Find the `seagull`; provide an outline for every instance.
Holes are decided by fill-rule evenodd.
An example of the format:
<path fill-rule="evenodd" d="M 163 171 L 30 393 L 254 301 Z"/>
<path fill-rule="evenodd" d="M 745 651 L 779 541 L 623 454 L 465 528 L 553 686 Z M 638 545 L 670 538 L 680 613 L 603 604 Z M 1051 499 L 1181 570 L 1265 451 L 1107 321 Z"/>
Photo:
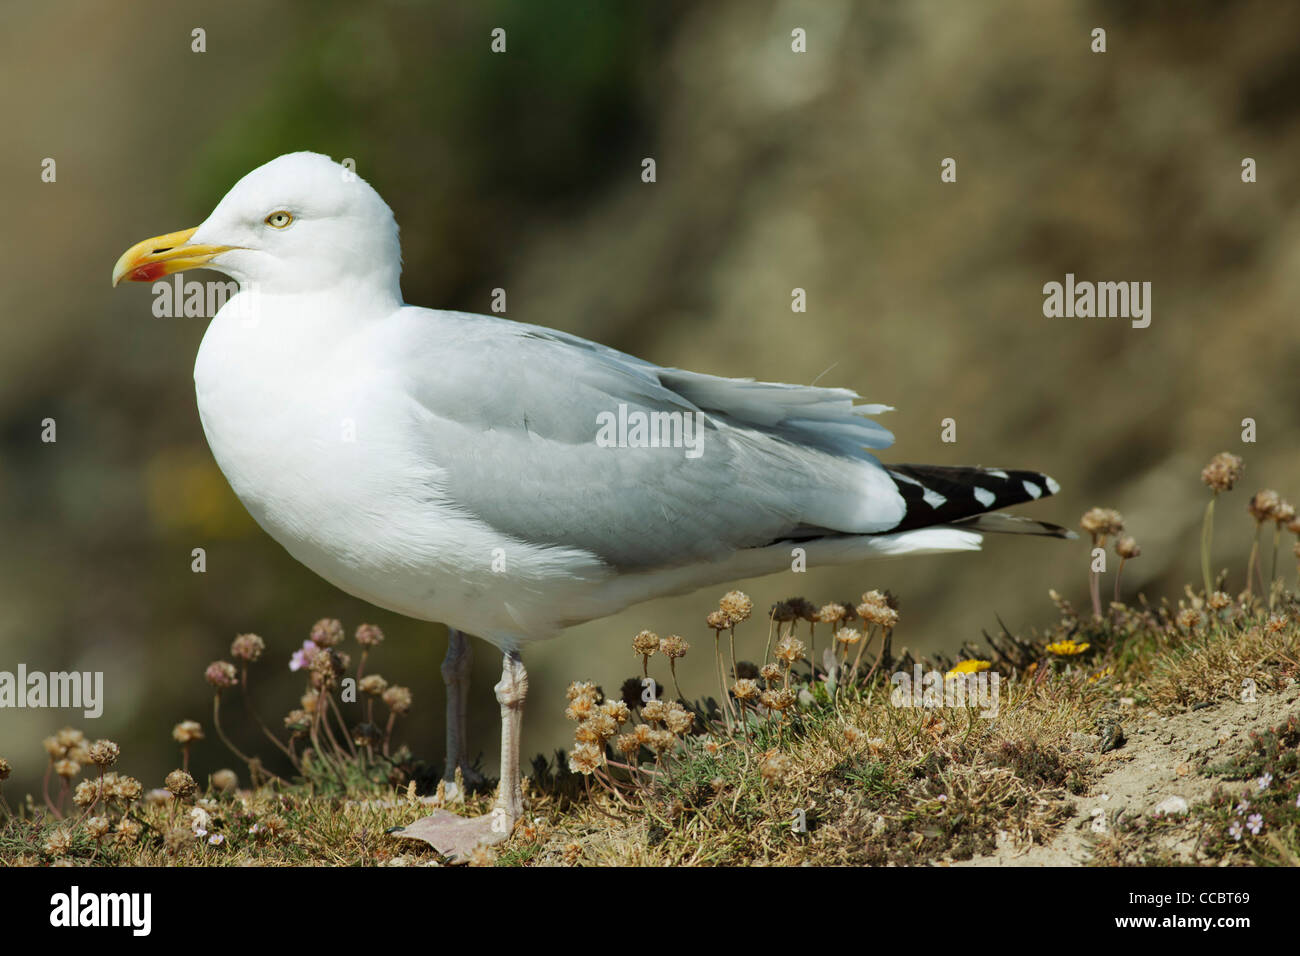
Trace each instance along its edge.
<path fill-rule="evenodd" d="M 872 452 L 889 447 L 894 436 L 873 419 L 890 406 L 861 403 L 853 390 L 725 378 L 657 365 L 576 336 L 499 317 L 427 309 L 403 303 L 398 224 L 380 194 L 352 170 L 319 153 L 296 152 L 272 159 L 238 181 L 201 225 L 134 244 L 115 263 L 112 280 L 146 282 L 201 266 L 227 275 L 239 288 L 210 320 L 197 355 L 194 378 L 201 425 L 219 468 L 256 522 L 303 565 L 349 594 L 412 618 L 445 624 L 450 635 L 442 672 L 447 689 L 447 776 L 468 769 L 464 736 L 471 634 L 495 646 L 503 655 L 502 678 L 494 687 L 502 718 L 500 780 L 493 812 L 473 819 L 438 810 L 423 832 L 440 851 L 457 853 L 506 838 L 523 812 L 518 741 L 529 680 L 520 654 L 527 645 L 650 599 L 789 569 L 797 548 L 809 565 L 843 564 L 882 557 L 979 550 L 982 531 L 1071 536 L 1058 526 L 992 511 L 1055 494 L 1058 483 L 1037 471 L 882 463 Z"/>

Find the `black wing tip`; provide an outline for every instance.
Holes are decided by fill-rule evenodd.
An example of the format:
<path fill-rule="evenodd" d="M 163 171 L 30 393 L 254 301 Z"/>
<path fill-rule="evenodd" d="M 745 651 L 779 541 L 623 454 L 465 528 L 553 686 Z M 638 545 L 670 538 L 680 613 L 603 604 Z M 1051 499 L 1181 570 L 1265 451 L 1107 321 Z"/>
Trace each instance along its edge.
<path fill-rule="evenodd" d="M 990 512 L 1052 496 L 1060 491 L 1060 485 L 1048 475 L 1030 470 L 902 464 L 886 466 L 906 504 L 906 514 L 895 530 L 903 530 L 956 522 Z"/>

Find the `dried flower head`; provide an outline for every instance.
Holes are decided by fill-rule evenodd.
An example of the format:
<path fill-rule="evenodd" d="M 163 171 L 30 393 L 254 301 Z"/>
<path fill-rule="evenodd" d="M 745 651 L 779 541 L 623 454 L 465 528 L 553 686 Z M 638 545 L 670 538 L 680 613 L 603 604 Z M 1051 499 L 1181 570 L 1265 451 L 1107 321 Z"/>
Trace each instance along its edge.
<path fill-rule="evenodd" d="M 84 733 L 77 729 L 66 727 L 59 730 L 56 735 L 57 742 L 67 751 L 84 746 L 87 742 Z"/>
<path fill-rule="evenodd" d="M 1202 470 L 1201 477 L 1202 481 L 1216 493 L 1231 490 L 1242 475 L 1244 468 L 1242 459 L 1238 456 L 1225 452 L 1221 452 L 1213 458 L 1209 464 Z"/>
<path fill-rule="evenodd" d="M 760 677 L 769 684 L 782 680 L 783 672 L 779 664 L 773 663 L 767 663 L 760 670 Z"/>
<path fill-rule="evenodd" d="M 659 649 L 660 640 L 657 634 L 647 630 L 643 630 L 634 637 L 632 643 L 635 654 L 647 659 Z"/>
<path fill-rule="evenodd" d="M 787 599 L 785 603 L 789 606 L 794 613 L 797 619 L 813 622 L 816 620 L 817 612 L 816 606 L 802 597 L 792 597 Z"/>
<path fill-rule="evenodd" d="M 321 651 L 314 656 L 310 665 L 311 681 L 313 686 L 321 690 L 329 690 L 337 685 L 345 669 L 345 663 L 340 654 L 332 648 L 328 648 Z"/>
<path fill-rule="evenodd" d="M 1198 629 L 1202 622 L 1202 615 L 1200 611 L 1194 608 L 1185 608 L 1178 613 L 1176 621 L 1179 627 L 1189 631 L 1194 631 Z"/>
<path fill-rule="evenodd" d="M 99 739 L 89 749 L 90 761 L 100 768 L 106 768 L 115 764 L 120 755 L 120 749 L 117 743 L 107 739 Z"/>
<path fill-rule="evenodd" d="M 671 660 L 683 658 L 687 654 L 690 645 L 680 635 L 670 635 L 667 637 L 663 638 L 660 644 L 660 650 L 665 656 Z"/>
<path fill-rule="evenodd" d="M 1118 556 L 1126 560 L 1138 557 L 1141 553 L 1141 547 L 1133 536 L 1124 536 L 1117 541 L 1115 545 L 1115 549 Z"/>
<path fill-rule="evenodd" d="M 397 684 L 386 689 L 382 695 L 382 700 L 394 714 L 406 714 L 413 703 L 413 695 L 409 688 Z"/>
<path fill-rule="evenodd" d="M 262 655 L 265 650 L 265 641 L 259 636 L 252 633 L 238 635 L 233 641 L 231 647 L 231 655 L 236 659 L 251 663 L 257 661 Z"/>
<path fill-rule="evenodd" d="M 284 724 L 287 729 L 296 736 L 305 735 L 310 729 L 313 719 L 311 714 L 301 709 L 294 709 L 284 717 Z"/>
<path fill-rule="evenodd" d="M 760 689 L 755 681 L 751 679 L 740 679 L 733 684 L 732 691 L 733 695 L 739 700 L 745 701 L 755 699 L 759 696 Z"/>
<path fill-rule="evenodd" d="M 173 739 L 181 744 L 188 744 L 205 739 L 202 728 L 198 722 L 191 720 L 185 720 L 175 725 L 172 732 Z"/>
<path fill-rule="evenodd" d="M 0 781 L 6 780 L 11 774 L 12 770 L 12 766 L 9 761 L 3 758 L 0 758 Z"/>
<path fill-rule="evenodd" d="M 797 619 L 797 615 L 794 608 L 792 608 L 788 602 L 781 601 L 773 605 L 769 615 L 772 620 L 778 623 L 786 623 L 791 622 Z"/>
<path fill-rule="evenodd" d="M 766 754 L 760 764 L 761 776 L 765 783 L 772 785 L 787 779 L 793 768 L 793 761 L 786 755 L 774 751 Z"/>
<path fill-rule="evenodd" d="M 845 619 L 847 609 L 843 605 L 835 603 L 831 603 L 822 606 L 816 613 L 815 618 L 818 623 L 838 624 Z"/>
<path fill-rule="evenodd" d="M 719 610 L 715 610 L 706 615 L 706 625 L 717 632 L 727 629 L 732 626 L 733 622 L 725 613 Z"/>
<path fill-rule="evenodd" d="M 626 704 L 621 700 L 607 699 L 600 706 L 601 712 L 609 716 L 620 726 L 628 721 L 630 717 L 630 710 Z"/>
<path fill-rule="evenodd" d="M 93 839 L 97 841 L 102 840 L 109 832 L 111 825 L 109 820 L 106 816 L 98 815 L 90 818 L 86 820 L 85 827 L 88 835 Z"/>
<path fill-rule="evenodd" d="M 574 747 L 569 759 L 569 767 L 572 772 L 589 775 L 605 764 L 605 756 L 603 748 L 587 743 L 580 743 Z"/>
<path fill-rule="evenodd" d="M 380 627 L 376 625 L 363 623 L 355 630 L 355 638 L 358 644 L 366 648 L 371 648 L 376 646 L 383 642 L 384 638 L 384 634 Z"/>
<path fill-rule="evenodd" d="M 766 690 L 760 694 L 760 703 L 769 709 L 779 712 L 784 712 L 794 705 L 797 699 L 795 691 L 791 689 L 781 688 L 782 689 Z"/>
<path fill-rule="evenodd" d="M 142 784 L 136 778 L 124 775 L 108 774 L 104 780 L 104 789 L 106 797 L 128 804 L 140 798 L 143 791 Z"/>
<path fill-rule="evenodd" d="M 787 635 L 777 643 L 774 653 L 777 659 L 785 662 L 788 667 L 805 657 L 805 646 L 803 642 L 792 635 Z"/>
<path fill-rule="evenodd" d="M 51 832 L 45 841 L 44 850 L 49 856 L 63 856 L 71 850 L 73 843 L 73 834 L 71 829 L 65 825 Z"/>
<path fill-rule="evenodd" d="M 868 624 L 875 624 L 887 629 L 896 626 L 898 619 L 896 603 L 889 594 L 874 590 L 862 594 L 862 601 L 855 609 L 857 616 Z"/>
<path fill-rule="evenodd" d="M 84 780 L 78 784 L 73 793 L 73 801 L 78 807 L 87 808 L 99 799 L 101 792 L 99 780 Z"/>
<path fill-rule="evenodd" d="M 752 612 L 753 606 L 752 600 L 745 594 L 739 591 L 729 591 L 719 600 L 719 609 L 734 623 L 740 623 L 749 618 Z"/>
<path fill-rule="evenodd" d="M 324 618 L 319 620 L 313 625 L 308 639 L 319 648 L 330 648 L 339 644 L 344 640 L 345 634 L 342 623 L 336 619 Z"/>
<path fill-rule="evenodd" d="M 1209 595 L 1206 602 L 1211 610 L 1219 611 L 1227 608 L 1233 604 L 1232 599 L 1227 593 L 1220 591 L 1215 591 Z"/>
<path fill-rule="evenodd" d="M 1282 498 L 1274 510 L 1273 519 L 1279 526 L 1287 526 L 1296 518 L 1296 509 L 1291 503 Z"/>
<path fill-rule="evenodd" d="M 591 682 L 579 682 L 575 681 L 570 684 L 566 692 L 566 696 L 569 701 L 573 701 L 582 698 L 588 698 L 594 703 L 596 700 L 599 692 L 597 686 Z"/>
<path fill-rule="evenodd" d="M 1256 522 L 1260 523 L 1272 519 L 1281 502 L 1280 496 L 1274 491 L 1270 489 L 1265 489 L 1256 493 L 1250 500 L 1247 507 L 1249 512 Z"/>
<path fill-rule="evenodd" d="M 238 683 L 237 671 L 233 664 L 225 661 L 217 661 L 209 664 L 205 671 L 205 680 L 219 691 L 233 687 Z"/>
<path fill-rule="evenodd" d="M 835 634 L 835 640 L 842 645 L 847 646 L 855 645 L 860 642 L 862 635 L 861 631 L 851 628 L 839 628 Z"/>
<path fill-rule="evenodd" d="M 694 726 L 695 717 L 694 713 L 684 707 L 679 703 L 673 700 L 666 714 L 664 722 L 669 731 L 678 736 L 684 736 L 691 732 Z"/>
<path fill-rule="evenodd" d="M 604 740 L 599 730 L 595 725 L 594 719 L 588 719 L 579 723 L 575 729 L 574 739 L 576 744 L 601 744 Z"/>
<path fill-rule="evenodd" d="M 677 738 L 669 729 L 650 730 L 644 745 L 657 757 L 661 756 L 674 748 L 677 742 Z"/>
<path fill-rule="evenodd" d="M 635 733 L 631 734 L 621 734 L 617 736 L 613 742 L 614 749 L 624 757 L 626 762 L 632 763 L 639 752 L 641 744 Z"/>
<path fill-rule="evenodd" d="M 57 775 L 66 780 L 69 780 L 80 772 L 81 766 L 78 762 L 69 758 L 64 758 L 54 762 L 54 770 Z"/>
<path fill-rule="evenodd" d="M 164 782 L 165 789 L 178 799 L 185 799 L 193 795 L 197 788 L 193 777 L 186 771 L 177 769 L 168 774 Z"/>
<path fill-rule="evenodd" d="M 1094 507 L 1085 512 L 1080 521 L 1081 528 L 1092 536 L 1095 541 L 1102 541 L 1111 536 L 1121 533 L 1124 529 L 1124 522 L 1122 516 L 1118 511 L 1111 509 Z"/>
<path fill-rule="evenodd" d="M 378 697 L 382 695 L 387 689 L 389 685 L 386 679 L 378 674 L 367 674 L 358 683 L 358 688 L 364 693 L 371 696 Z"/>
<path fill-rule="evenodd" d="M 1287 627 L 1287 619 L 1283 616 L 1276 614 L 1269 617 L 1265 623 L 1264 628 L 1265 632 L 1272 636 L 1281 633 Z"/>
<path fill-rule="evenodd" d="M 581 722 L 586 720 L 595 712 L 597 705 L 594 697 L 581 696 L 574 699 L 565 710 L 565 715 L 568 719 Z"/>
<path fill-rule="evenodd" d="M 239 781 L 238 776 L 235 771 L 228 768 L 222 768 L 213 773 L 211 779 L 212 785 L 215 790 L 222 793 L 231 792 L 237 789 Z"/>
<path fill-rule="evenodd" d="M 647 721 L 653 723 L 658 723 L 663 721 L 668 711 L 667 705 L 661 700 L 656 699 L 643 704 L 641 711 L 642 717 Z"/>
<path fill-rule="evenodd" d="M 615 718 L 602 710 L 595 713 L 586 722 L 597 736 L 598 740 L 602 743 L 613 737 L 618 730 L 620 724 Z"/>
<path fill-rule="evenodd" d="M 130 817 L 125 817 L 118 823 L 114 833 L 115 842 L 125 845 L 131 845 L 137 842 L 143 830 L 142 825 Z"/>

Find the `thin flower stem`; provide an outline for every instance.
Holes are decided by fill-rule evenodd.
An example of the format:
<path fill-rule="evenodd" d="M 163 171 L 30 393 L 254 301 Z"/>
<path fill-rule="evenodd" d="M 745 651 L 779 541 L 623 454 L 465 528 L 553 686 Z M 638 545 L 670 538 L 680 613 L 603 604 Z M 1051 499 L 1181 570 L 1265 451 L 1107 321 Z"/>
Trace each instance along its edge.
<path fill-rule="evenodd" d="M 214 725 L 221 740 L 238 758 L 246 764 L 250 762 L 248 757 L 241 752 L 229 739 L 222 728 L 220 721 L 220 694 L 219 692 L 214 695 L 214 705 L 213 709 L 214 721 Z"/>
<path fill-rule="evenodd" d="M 331 697 L 327 697 L 329 706 L 333 711 L 338 721 L 343 732 L 343 738 L 347 746 L 347 750 L 351 757 L 355 759 L 357 755 L 356 750 L 351 738 L 351 734 L 347 728 L 346 721 L 337 702 Z M 326 717 L 327 731 L 328 729 L 328 714 Z M 336 747 L 338 746 L 337 741 L 334 741 Z M 331 731 L 331 738 L 333 741 L 333 735 Z"/>
<path fill-rule="evenodd" d="M 732 682 L 738 679 L 738 672 L 735 651 L 735 645 L 734 624 L 729 630 L 730 655 L 732 668 Z"/>
<path fill-rule="evenodd" d="M 341 787 L 346 788 L 346 780 L 340 768 L 336 766 L 332 758 L 321 745 L 319 731 L 322 714 L 322 705 L 318 697 L 317 705 L 310 731 L 310 738 L 312 742 L 314 755 L 337 779 Z"/>
<path fill-rule="evenodd" d="M 1213 535 L 1213 523 L 1215 504 L 1217 497 L 1216 491 L 1208 502 L 1203 522 L 1201 541 L 1201 562 L 1204 588 L 1207 597 L 1212 592 L 1211 565 L 1210 555 Z"/>
<path fill-rule="evenodd" d="M 613 819 L 618 820 L 619 818 L 607 811 L 597 803 L 591 790 L 589 774 L 582 774 L 583 780 L 584 790 L 591 806 L 603 815 Z"/>
<path fill-rule="evenodd" d="M 1277 579 L 1277 570 L 1278 552 L 1282 528 L 1281 524 L 1277 524 L 1274 531 L 1273 546 L 1273 553 L 1271 565 L 1268 591 L 1269 601 L 1269 609 L 1273 610 L 1276 598 L 1273 586 Z"/>
<path fill-rule="evenodd" d="M 296 771 L 301 772 L 299 764 L 292 751 L 283 744 L 280 740 L 263 722 L 254 705 L 248 683 L 248 669 L 245 663 L 241 679 L 240 688 L 247 713 L 259 727 L 267 738 L 283 753 L 289 758 Z M 188 762 L 188 750 L 185 755 Z M 188 765 L 182 768 L 188 770 Z"/>
<path fill-rule="evenodd" d="M 720 689 L 722 704 L 726 721 L 727 734 L 733 733 L 733 718 L 729 694 L 724 677 L 724 668 L 720 640 L 721 631 L 715 631 L 715 656 L 716 670 Z"/>
<path fill-rule="evenodd" d="M 890 632 L 884 631 L 882 634 L 881 646 L 876 660 L 871 669 L 866 676 L 864 683 L 869 684 L 884 659 L 889 643 Z"/>
<path fill-rule="evenodd" d="M 810 678 L 810 685 L 816 681 L 816 671 L 815 634 L 815 629 L 816 621 L 810 621 L 810 640 L 809 644 Z"/>
<path fill-rule="evenodd" d="M 1255 568 L 1259 558 L 1260 544 L 1259 538 L 1260 536 L 1261 524 L 1256 521 L 1256 528 L 1253 543 L 1248 562 L 1247 575 L 1247 584 L 1246 593 L 1248 598 L 1253 595 L 1253 586 L 1255 578 Z M 1262 572 L 1260 582 L 1262 590 Z"/>
<path fill-rule="evenodd" d="M 42 783 L 42 793 L 45 804 L 55 816 L 57 818 L 61 817 L 57 809 L 49 794 L 49 784 L 50 776 L 53 766 L 53 760 L 51 759 L 47 766 Z"/>
<path fill-rule="evenodd" d="M 865 628 L 863 636 L 850 673 L 847 680 L 844 682 L 846 685 L 856 679 L 856 675 L 858 672 L 859 664 L 866 646 L 870 642 L 873 625 L 869 624 Z M 882 627 L 881 638 L 883 652 L 884 640 L 883 629 Z M 847 662 L 848 651 L 846 646 L 845 651 L 845 662 Z"/>
<path fill-rule="evenodd" d="M 1100 601 L 1100 578 L 1099 573 L 1090 564 L 1089 573 L 1089 588 L 1094 614 L 1094 618 L 1100 620 L 1102 616 Z"/>

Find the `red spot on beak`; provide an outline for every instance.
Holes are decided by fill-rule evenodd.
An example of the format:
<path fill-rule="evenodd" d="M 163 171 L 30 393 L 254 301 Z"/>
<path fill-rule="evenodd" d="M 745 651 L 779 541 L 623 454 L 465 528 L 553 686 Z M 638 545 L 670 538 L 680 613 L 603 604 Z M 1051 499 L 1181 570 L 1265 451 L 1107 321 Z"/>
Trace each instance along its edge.
<path fill-rule="evenodd" d="M 142 266 L 132 271 L 130 277 L 132 281 L 146 282 L 150 282 L 165 274 L 165 265 L 162 263 L 151 263 Z"/>

